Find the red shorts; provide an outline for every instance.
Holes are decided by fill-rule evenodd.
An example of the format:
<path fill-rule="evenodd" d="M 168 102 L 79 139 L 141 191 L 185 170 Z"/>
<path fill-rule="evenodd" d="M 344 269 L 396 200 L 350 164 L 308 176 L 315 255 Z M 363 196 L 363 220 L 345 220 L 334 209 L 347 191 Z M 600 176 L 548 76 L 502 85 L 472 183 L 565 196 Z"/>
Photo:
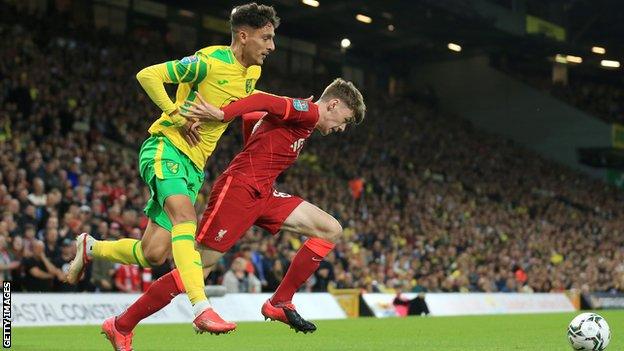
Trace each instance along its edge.
<path fill-rule="evenodd" d="M 256 189 L 237 178 L 229 175 L 221 175 L 215 182 L 212 187 L 208 206 L 203 215 L 197 232 L 196 241 L 206 247 L 221 252 L 226 252 L 242 237 L 251 226 L 256 225 L 266 230 L 272 234 L 278 233 L 284 221 L 304 199 L 274 190 L 271 194 L 260 195 Z"/>

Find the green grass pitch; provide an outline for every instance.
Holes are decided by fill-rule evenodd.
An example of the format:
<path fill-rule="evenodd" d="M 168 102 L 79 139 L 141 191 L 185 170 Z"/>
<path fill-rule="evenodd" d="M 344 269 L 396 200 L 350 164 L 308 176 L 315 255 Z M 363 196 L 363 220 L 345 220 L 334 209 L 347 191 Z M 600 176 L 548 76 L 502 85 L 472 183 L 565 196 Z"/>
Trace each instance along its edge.
<path fill-rule="evenodd" d="M 418 317 L 383 319 L 365 318 L 316 322 L 319 330 L 312 334 L 295 333 L 286 326 L 278 322 L 239 323 L 237 330 L 233 334 L 216 336 L 207 334 L 195 335 L 190 324 L 160 325 L 145 325 L 137 327 L 133 345 L 136 350 L 191 350 L 195 351 L 212 350 L 220 351 L 239 350 L 301 351 L 308 350 L 351 350 L 356 351 L 373 350 L 377 351 L 430 350 L 458 351 L 477 350 L 539 350 L 543 351 L 570 350 L 566 337 L 567 325 L 577 313 L 549 314 L 455 317 Z M 33 351 L 38 350 L 112 350 L 110 344 L 100 333 L 99 326 L 13 328 L 12 349 Z M 624 325 L 624 311 L 599 311 L 606 319 L 611 327 L 612 339 L 607 351 L 624 350 L 624 338 L 619 332 Z"/>

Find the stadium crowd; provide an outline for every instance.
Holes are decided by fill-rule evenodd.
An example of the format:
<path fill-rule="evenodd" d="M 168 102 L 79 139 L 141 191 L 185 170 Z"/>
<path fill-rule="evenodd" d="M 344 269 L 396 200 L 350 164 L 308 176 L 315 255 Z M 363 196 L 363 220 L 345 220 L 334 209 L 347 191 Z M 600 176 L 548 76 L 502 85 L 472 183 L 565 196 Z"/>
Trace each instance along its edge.
<path fill-rule="evenodd" d="M 278 180 L 277 190 L 302 196 L 337 217 L 344 226 L 344 236 L 305 287 L 310 291 L 326 291 L 331 288 L 355 288 L 367 291 L 461 291 L 544 292 L 577 289 L 583 291 L 624 291 L 624 241 L 621 229 L 623 192 L 545 159 L 508 141 L 476 130 L 460 119 L 442 114 L 420 102 L 368 94 L 369 113 L 363 124 L 340 135 L 312 138 L 302 152 L 297 165 Z M 5 40 L 0 50 L 0 250 L 2 279 L 13 281 L 13 291 L 140 291 L 148 285 L 150 273 L 155 279 L 171 268 L 169 263 L 143 272 L 137 267 L 94 261 L 78 288 L 63 284 L 60 278 L 75 253 L 73 239 L 84 230 L 103 240 L 140 236 L 147 220 L 141 211 L 150 194 L 138 177 L 136 153 L 149 125 L 159 113 L 134 80 L 134 75 L 141 67 L 175 57 L 155 35 L 115 37 L 89 30 L 70 38 L 51 23 L 65 23 L 50 17 L 15 16 L 14 9 L 3 3 L 0 32 Z M 225 284 L 229 291 L 272 291 L 277 287 L 302 240 L 286 232 L 273 237 L 253 227 L 206 280 L 213 284 Z M 207 181 L 197 202 L 198 214 L 203 210 L 212 181 L 241 147 L 237 124 L 232 126 L 207 164 Z M 312 93 L 273 72 L 269 65 L 258 87 L 263 91 L 304 97 Z"/>
<path fill-rule="evenodd" d="M 576 72 L 574 67 L 568 69 L 568 83 L 553 82 L 551 69 L 545 71 L 543 62 L 528 64 L 524 64 L 502 57 L 495 57 L 492 62 L 495 67 L 532 86 L 548 93 L 555 97 L 608 123 L 615 123 L 624 124 L 624 88 L 621 82 L 611 74 L 606 77 L 591 71 Z"/>

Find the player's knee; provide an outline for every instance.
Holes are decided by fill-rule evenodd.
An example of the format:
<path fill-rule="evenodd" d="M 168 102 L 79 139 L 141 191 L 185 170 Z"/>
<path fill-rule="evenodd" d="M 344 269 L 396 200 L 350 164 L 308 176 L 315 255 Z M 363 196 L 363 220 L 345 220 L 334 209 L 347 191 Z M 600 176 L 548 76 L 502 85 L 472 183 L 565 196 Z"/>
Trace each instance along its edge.
<path fill-rule="evenodd" d="M 323 228 L 321 238 L 332 242 L 336 242 L 340 237 L 343 233 L 343 229 L 340 223 L 335 218 L 331 217 L 331 219 L 328 219 L 324 229 Z"/>
<path fill-rule="evenodd" d="M 203 269 L 205 270 L 209 270 L 211 273 L 214 269 L 215 265 L 215 263 L 203 263 Z"/>
<path fill-rule="evenodd" d="M 193 211 L 178 211 L 173 214 L 173 215 L 171 219 L 172 224 L 175 225 L 182 223 L 189 222 L 197 222 L 197 217 L 195 212 Z"/>
<path fill-rule="evenodd" d="M 152 266 L 159 266 L 165 263 L 166 260 L 169 255 L 168 247 L 164 246 L 151 246 L 143 249 L 143 254 L 148 263 Z"/>
<path fill-rule="evenodd" d="M 171 221 L 173 225 L 175 225 L 186 222 L 197 222 L 197 216 L 194 208 L 192 204 L 188 198 L 178 195 L 168 197 L 165 201 L 165 210 Z"/>

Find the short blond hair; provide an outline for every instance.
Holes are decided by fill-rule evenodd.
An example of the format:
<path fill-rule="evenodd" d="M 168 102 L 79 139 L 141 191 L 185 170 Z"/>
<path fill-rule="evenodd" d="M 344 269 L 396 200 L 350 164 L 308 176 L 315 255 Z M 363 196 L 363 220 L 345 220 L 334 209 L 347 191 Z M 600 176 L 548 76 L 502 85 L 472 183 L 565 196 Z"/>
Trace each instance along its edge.
<path fill-rule="evenodd" d="M 319 100 L 327 101 L 330 99 L 335 98 L 345 103 L 349 109 L 353 111 L 354 115 L 355 124 L 359 124 L 363 121 L 366 112 L 366 108 L 363 97 L 359 90 L 355 87 L 353 83 L 337 77 L 331 84 L 326 87 Z"/>

